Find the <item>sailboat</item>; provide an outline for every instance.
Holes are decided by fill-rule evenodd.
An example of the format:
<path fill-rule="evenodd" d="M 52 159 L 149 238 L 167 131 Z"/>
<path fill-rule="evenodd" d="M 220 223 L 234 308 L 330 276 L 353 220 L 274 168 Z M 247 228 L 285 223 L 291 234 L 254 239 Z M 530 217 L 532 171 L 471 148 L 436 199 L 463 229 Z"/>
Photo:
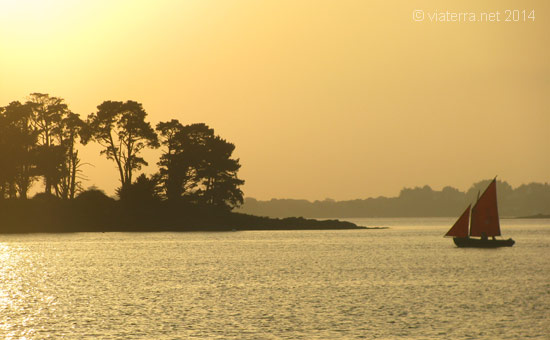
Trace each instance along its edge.
<path fill-rule="evenodd" d="M 496 189 L 496 176 L 474 205 L 472 209 L 470 204 L 451 228 L 445 235 L 445 237 L 452 237 L 456 246 L 461 247 L 493 248 L 500 247 L 510 247 L 514 245 L 515 241 L 510 238 L 506 240 L 494 238 L 501 235 L 498 211 Z"/>

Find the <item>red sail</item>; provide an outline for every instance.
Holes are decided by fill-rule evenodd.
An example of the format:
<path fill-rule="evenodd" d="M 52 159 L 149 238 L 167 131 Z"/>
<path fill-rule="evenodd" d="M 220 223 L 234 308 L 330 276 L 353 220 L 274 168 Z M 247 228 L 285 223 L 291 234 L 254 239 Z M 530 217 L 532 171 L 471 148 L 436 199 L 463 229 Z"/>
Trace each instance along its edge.
<path fill-rule="evenodd" d="M 496 178 L 495 178 L 478 200 L 474 207 L 472 209 L 472 215 L 470 233 L 471 236 L 483 236 L 484 233 L 487 236 L 501 236 L 497 204 L 496 185 Z"/>
<path fill-rule="evenodd" d="M 468 235 L 468 225 L 470 214 L 470 206 L 468 206 L 461 216 L 459 218 L 452 227 L 445 235 L 446 236 L 461 237 L 467 237 Z"/>

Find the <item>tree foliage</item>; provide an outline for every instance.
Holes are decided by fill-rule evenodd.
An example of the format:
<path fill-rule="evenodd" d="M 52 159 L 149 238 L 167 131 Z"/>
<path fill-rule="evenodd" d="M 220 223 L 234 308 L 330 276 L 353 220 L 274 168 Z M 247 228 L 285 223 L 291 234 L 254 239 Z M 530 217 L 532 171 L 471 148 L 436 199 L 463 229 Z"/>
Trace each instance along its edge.
<path fill-rule="evenodd" d="M 63 116 L 68 112 L 68 108 L 61 98 L 49 96 L 48 94 L 38 93 L 32 93 L 27 103 L 32 109 L 32 124 L 38 136 L 37 145 L 37 166 L 44 179 L 46 193 L 51 194 L 53 189 L 59 182 L 62 176 L 62 167 L 64 152 L 61 142 L 58 138 L 62 127 Z"/>
<path fill-rule="evenodd" d="M 76 194 L 81 188 L 80 187 L 79 175 L 81 162 L 78 156 L 78 150 L 76 144 L 77 138 L 82 139 L 82 135 L 87 129 L 85 122 L 80 119 L 79 115 L 72 112 L 68 112 L 62 121 L 61 128 L 59 131 L 59 141 L 64 154 L 61 170 L 61 176 L 56 191 L 61 198 L 68 199 L 74 199 Z"/>
<path fill-rule="evenodd" d="M 145 121 L 147 114 L 140 103 L 133 101 L 119 102 L 121 101 L 105 101 L 97 107 L 98 111 L 88 116 L 88 124 L 89 128 L 86 140 L 92 139 L 98 143 L 104 148 L 100 153 L 116 163 L 119 173 L 121 186 L 132 184 L 132 176 L 135 171 L 141 169 L 143 165 L 148 165 L 145 159 L 139 156 L 140 152 L 146 147 L 155 148 L 159 147 L 158 137 L 149 123 Z"/>
<path fill-rule="evenodd" d="M 121 202 L 159 202 L 164 200 L 224 210 L 228 210 L 243 203 L 243 194 L 240 188 L 245 182 L 236 176 L 240 167 L 239 159 L 232 158 L 236 146 L 215 134 L 213 129 L 203 123 L 184 125 L 177 120 L 159 123 L 154 130 L 146 120 L 147 114 L 140 103 L 133 101 L 105 101 L 97 106 L 97 111 L 89 115 L 86 121 L 81 120 L 78 114 L 71 111 L 63 99 L 41 93 L 32 93 L 25 103 L 13 102 L 0 109 L 0 198 L 26 198 L 34 181 L 41 176 L 44 181 L 44 193 L 37 195 L 37 199 L 47 198 L 74 199 L 81 190 L 81 161 L 79 157 L 78 143 L 85 144 L 93 140 L 102 146 L 101 153 L 116 164 L 121 185 L 117 191 Z M 166 148 L 160 158 L 158 173 L 149 176 L 142 174 L 134 180 L 134 174 L 149 163 L 140 155 L 147 148 L 157 148 L 162 144 Z"/>
<path fill-rule="evenodd" d="M 37 173 L 35 160 L 37 134 L 31 124 L 32 111 L 30 105 L 15 101 L 4 107 L 0 108 L 0 158 L 2 161 L 2 166 L 0 166 L 0 197 L 7 197 L 14 198 L 18 195 L 22 198 L 27 198 L 27 193 L 36 177 Z"/>
<path fill-rule="evenodd" d="M 162 138 L 162 143 L 166 148 L 159 162 L 161 178 L 164 184 L 165 195 L 170 200 L 183 200 L 197 204 L 213 206 L 224 209 L 230 209 L 241 204 L 243 200 L 243 194 L 239 187 L 245 182 L 237 177 L 237 173 L 240 167 L 239 160 L 231 158 L 235 146 L 215 134 L 213 129 L 202 123 L 184 126 L 176 120 L 161 122 L 156 126 Z"/>
<path fill-rule="evenodd" d="M 56 196 L 65 199 L 73 199 L 79 187 L 78 173 L 80 161 L 76 144 L 79 137 L 85 126 L 78 114 L 71 112 L 63 99 L 40 93 L 32 93 L 26 103 L 32 110 L 31 120 L 33 129 L 37 136 L 35 163 L 39 172 L 44 178 L 45 192 L 51 195 L 53 190 Z"/>

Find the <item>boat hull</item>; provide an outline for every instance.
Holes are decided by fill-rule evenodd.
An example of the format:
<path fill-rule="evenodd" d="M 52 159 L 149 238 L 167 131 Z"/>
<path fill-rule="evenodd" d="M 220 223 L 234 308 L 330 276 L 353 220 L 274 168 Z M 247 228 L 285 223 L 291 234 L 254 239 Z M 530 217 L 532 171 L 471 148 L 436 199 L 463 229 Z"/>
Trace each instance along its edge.
<path fill-rule="evenodd" d="M 462 247 L 485 248 L 509 247 L 515 245 L 515 241 L 511 238 L 506 240 L 500 240 L 486 239 L 488 240 L 465 237 L 463 238 L 458 237 L 454 237 L 453 240 L 457 247 Z"/>

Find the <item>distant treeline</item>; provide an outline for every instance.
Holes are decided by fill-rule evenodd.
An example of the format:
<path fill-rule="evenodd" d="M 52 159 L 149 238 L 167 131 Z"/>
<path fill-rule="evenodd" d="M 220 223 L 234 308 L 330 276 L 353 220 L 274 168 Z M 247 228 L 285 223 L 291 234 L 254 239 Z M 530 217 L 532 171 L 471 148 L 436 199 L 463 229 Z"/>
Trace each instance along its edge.
<path fill-rule="evenodd" d="M 342 201 L 327 200 L 310 202 L 306 200 L 286 199 L 274 199 L 267 201 L 260 201 L 253 198 L 246 198 L 239 211 L 257 215 L 275 217 L 298 216 L 317 218 L 346 217 L 456 217 L 466 208 L 467 204 L 474 203 L 479 192 L 483 192 L 491 180 L 484 180 L 474 184 L 467 192 L 462 192 L 455 188 L 447 186 L 440 191 L 434 190 L 428 186 L 402 189 L 398 197 L 383 197 Z M 529 216 L 541 214 L 546 215 L 550 214 L 550 184 L 532 183 L 512 188 L 507 182 L 497 181 L 498 204 L 500 216 L 507 217 Z"/>

